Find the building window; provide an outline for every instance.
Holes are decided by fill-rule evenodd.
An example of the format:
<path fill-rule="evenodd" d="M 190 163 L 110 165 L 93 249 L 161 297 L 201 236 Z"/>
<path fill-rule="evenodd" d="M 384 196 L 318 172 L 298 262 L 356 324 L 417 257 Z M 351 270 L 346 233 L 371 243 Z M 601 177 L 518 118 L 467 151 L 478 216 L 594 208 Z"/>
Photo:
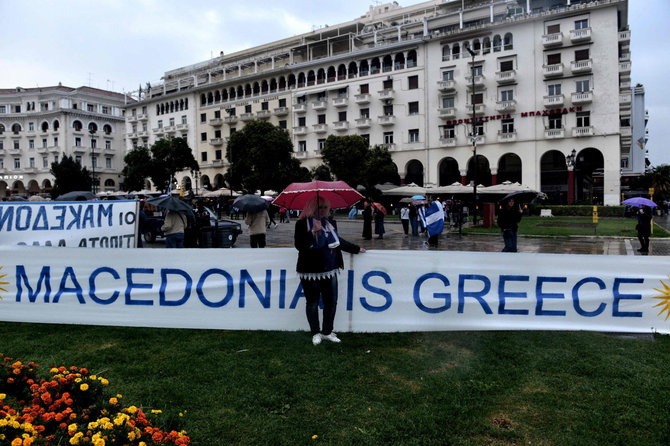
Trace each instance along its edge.
<path fill-rule="evenodd" d="M 408 111 L 409 115 L 415 115 L 419 113 L 419 103 L 417 100 L 416 102 L 412 102 L 408 103 Z"/>
<path fill-rule="evenodd" d="M 105 149 L 107 150 L 111 150 L 111 141 L 107 141 L 109 140 L 105 141 Z"/>
<path fill-rule="evenodd" d="M 392 79 L 388 79 L 383 81 L 383 89 L 385 90 L 389 90 L 393 89 L 393 81 Z"/>
<path fill-rule="evenodd" d="M 562 93 L 562 89 L 561 84 L 551 84 L 547 86 L 549 96 L 554 96 L 561 95 Z"/>
<path fill-rule="evenodd" d="M 107 169 L 111 169 L 112 167 L 112 161 L 111 157 L 106 157 L 105 160 L 105 166 Z"/>
<path fill-rule="evenodd" d="M 452 81 L 454 78 L 454 71 L 452 70 L 442 71 L 442 80 L 445 81 Z"/>
<path fill-rule="evenodd" d="M 576 90 L 578 93 L 582 93 L 590 91 L 590 81 L 588 80 L 579 80 L 581 81 L 576 81 Z"/>
<path fill-rule="evenodd" d="M 29 122 L 28 126 L 28 130 L 30 131 L 34 131 L 34 124 L 33 122 Z"/>
<path fill-rule="evenodd" d="M 575 53 L 575 61 L 584 61 L 589 59 L 590 58 L 589 49 L 585 49 L 581 50 L 576 50 Z"/>
<path fill-rule="evenodd" d="M 321 114 L 319 115 L 318 116 L 318 124 L 325 124 L 326 122 L 326 116 L 325 114 Z"/>
<path fill-rule="evenodd" d="M 206 122 L 206 113 L 201 113 L 200 116 L 200 122 L 202 123 Z"/>
<path fill-rule="evenodd" d="M 408 79 L 408 88 L 409 90 L 418 89 L 419 87 L 419 82 L 418 75 L 414 75 L 416 76 L 409 76 Z"/>
<path fill-rule="evenodd" d="M 513 133 L 514 131 L 514 119 L 503 119 L 502 122 L 502 133 L 504 134 Z"/>
<path fill-rule="evenodd" d="M 384 117 L 385 116 L 393 116 L 393 105 L 391 104 L 387 105 L 384 105 L 383 110 Z"/>
<path fill-rule="evenodd" d="M 97 141 L 96 139 L 92 139 L 90 140 L 91 148 L 95 149 L 97 146 Z"/>
<path fill-rule="evenodd" d="M 136 124 L 132 124 L 132 133 L 136 133 L 137 131 L 137 126 Z"/>
<path fill-rule="evenodd" d="M 87 111 L 90 112 L 95 112 L 95 106 L 91 104 L 87 104 Z"/>
<path fill-rule="evenodd" d="M 58 146 L 58 137 L 54 137 L 53 140 L 53 146 L 56 147 Z"/>
<path fill-rule="evenodd" d="M 202 132 L 201 135 L 201 141 L 203 142 L 207 140 L 207 134 L 206 132 Z"/>
<path fill-rule="evenodd" d="M 278 122 L 278 126 L 282 129 L 287 129 L 287 121 L 285 120 L 281 120 Z"/>
<path fill-rule="evenodd" d="M 169 119 L 169 126 L 172 127 L 175 125 L 175 119 L 176 118 L 172 117 L 170 118 Z M 146 122 L 144 125 L 146 126 Z M 146 131 L 146 127 L 144 130 Z"/>
<path fill-rule="evenodd" d="M 15 108 L 15 113 L 21 113 L 21 107 L 20 105 L 16 105 Z M 76 103 L 75 106 L 74 108 L 76 108 Z"/>
<path fill-rule="evenodd" d="M 215 159 L 217 160 L 221 160 L 222 158 L 222 150 L 218 149 L 219 150 L 215 150 Z"/>
<path fill-rule="evenodd" d="M 55 155 L 54 158 L 54 163 L 58 163 L 59 162 L 59 158 L 58 155 Z"/>
<path fill-rule="evenodd" d="M 29 157 L 29 167 L 31 168 L 35 168 L 35 158 L 31 157 L 30 159 Z"/>
<path fill-rule="evenodd" d="M 511 90 L 502 90 L 500 93 L 500 100 L 503 101 L 511 101 L 514 99 L 513 90 L 509 89 Z"/>
<path fill-rule="evenodd" d="M 252 111 L 252 106 L 250 105 L 246 105 L 245 108 L 245 113 L 251 113 Z"/>
<path fill-rule="evenodd" d="M 446 109 L 449 108 L 453 108 L 455 105 L 455 98 L 453 97 L 442 97 L 442 108 Z"/>
<path fill-rule="evenodd" d="M 410 129 L 408 135 L 408 139 L 409 143 L 418 143 L 419 141 L 419 129 Z"/>
<path fill-rule="evenodd" d="M 482 104 L 483 102 L 483 93 L 475 93 L 477 94 L 473 94 L 471 98 L 472 99 L 472 103 L 468 105 L 477 104 Z"/>
<path fill-rule="evenodd" d="M 360 87 L 360 93 L 363 94 L 368 94 L 369 92 L 369 84 L 361 84 Z"/>
<path fill-rule="evenodd" d="M 214 138 L 221 138 L 221 130 L 216 130 L 215 133 Z"/>
<path fill-rule="evenodd" d="M 160 129 L 164 128 L 163 127 L 163 122 L 162 120 L 158 120 L 157 122 L 159 130 Z"/>
<path fill-rule="evenodd" d="M 301 152 L 306 152 L 306 141 L 299 141 L 298 144 L 298 151 Z"/>
<path fill-rule="evenodd" d="M 286 107 L 286 98 L 281 98 L 283 99 L 279 99 L 278 104 L 279 107 Z"/>
<path fill-rule="evenodd" d="M 102 106 L 102 114 L 109 114 L 109 107 L 107 106 Z"/>
<path fill-rule="evenodd" d="M 203 162 L 207 162 L 207 152 L 201 152 L 201 161 Z"/>
<path fill-rule="evenodd" d="M 146 132 L 148 128 L 147 125 L 149 125 L 145 122 L 143 123 L 142 124 L 142 131 Z M 172 118 L 171 120 L 172 124 L 174 121 Z"/>
<path fill-rule="evenodd" d="M 482 76 L 483 74 L 483 69 L 482 65 L 477 65 L 473 67 L 472 68 L 472 75 L 477 76 Z"/>
<path fill-rule="evenodd" d="M 560 52 L 555 54 L 551 54 L 547 55 L 547 65 L 556 65 L 561 63 L 561 56 Z"/>
<path fill-rule="evenodd" d="M 35 148 L 35 144 L 33 139 L 29 140 L 29 149 L 31 150 Z"/>
<path fill-rule="evenodd" d="M 475 124 L 475 134 L 479 136 L 485 135 L 484 134 L 484 124 L 481 122 Z"/>
<path fill-rule="evenodd" d="M 46 138 L 43 138 L 42 141 L 42 148 L 47 148 L 48 143 Z"/>
<path fill-rule="evenodd" d="M 585 29 L 589 27 L 588 19 L 582 19 L 574 22 L 575 24 L 575 28 L 576 30 L 581 29 Z"/>
<path fill-rule="evenodd" d="M 341 122 L 347 121 L 347 113 L 346 111 L 342 111 L 338 113 L 338 121 Z"/>
<path fill-rule="evenodd" d="M 319 139 L 318 142 L 318 150 L 323 150 L 325 146 L 326 139 Z"/>
<path fill-rule="evenodd" d="M 366 142 L 369 146 L 370 139 L 370 135 L 368 134 L 361 134 L 363 135 L 360 135 Z"/>
<path fill-rule="evenodd" d="M 49 166 L 48 161 L 48 157 L 43 157 L 42 159 L 43 163 L 41 164 L 43 164 L 43 168 L 48 168 Z"/>
<path fill-rule="evenodd" d="M 384 132 L 383 134 L 383 138 L 384 144 L 393 144 L 394 142 L 393 133 L 392 131 L 390 132 Z"/>
<path fill-rule="evenodd" d="M 514 69 L 512 60 L 507 60 L 509 61 L 501 61 L 500 64 L 500 71 L 502 72 L 506 72 L 513 71 Z"/>
<path fill-rule="evenodd" d="M 6 106 L 4 105 L 0 105 L 0 113 L 4 113 L 2 114 L 6 113 Z"/>
<path fill-rule="evenodd" d="M 453 139 L 455 136 L 455 128 L 454 124 L 450 124 L 452 125 L 445 125 L 443 128 L 443 138 L 448 139 Z"/>
<path fill-rule="evenodd" d="M 579 127 L 589 127 L 590 125 L 590 113 L 589 111 L 585 111 L 583 112 L 577 112 L 576 117 L 576 126 Z"/>
<path fill-rule="evenodd" d="M 75 147 L 81 147 L 81 138 L 79 137 L 75 137 Z"/>
<path fill-rule="evenodd" d="M 0 141 L 0 151 L 4 150 L 4 142 L 2 141 Z"/>
<path fill-rule="evenodd" d="M 14 168 L 16 169 L 20 169 L 21 167 L 20 159 L 18 158 L 14 158 Z"/>
<path fill-rule="evenodd" d="M 187 117 L 186 115 L 182 115 L 181 118 L 181 124 L 186 125 L 187 123 Z"/>
<path fill-rule="evenodd" d="M 549 129 L 561 129 L 562 127 L 562 116 L 557 114 L 552 114 L 554 115 L 549 115 L 548 119 Z"/>
<path fill-rule="evenodd" d="M 556 34 L 560 33 L 560 24 L 555 24 L 551 25 L 548 25 L 547 28 L 547 32 L 545 32 L 549 35 L 552 34 Z"/>
<path fill-rule="evenodd" d="M 261 110 L 269 110 L 269 103 L 267 102 L 262 102 L 261 105 Z"/>
<path fill-rule="evenodd" d="M 221 117 L 221 112 L 220 110 L 216 110 L 214 113 L 214 118 L 216 119 L 220 119 Z"/>
<path fill-rule="evenodd" d="M 629 167 L 629 160 L 626 156 L 626 158 L 621 158 L 621 168 L 626 169 Z"/>
<path fill-rule="evenodd" d="M 13 143 L 14 150 L 19 150 L 20 148 L 19 141 L 14 141 L 14 145 Z"/>
<path fill-rule="evenodd" d="M 370 117 L 370 113 L 369 108 L 364 108 L 360 109 L 360 118 L 364 119 L 368 119 Z"/>
<path fill-rule="evenodd" d="M 298 120 L 298 126 L 302 127 L 306 126 L 306 118 L 304 117 L 299 117 Z"/>

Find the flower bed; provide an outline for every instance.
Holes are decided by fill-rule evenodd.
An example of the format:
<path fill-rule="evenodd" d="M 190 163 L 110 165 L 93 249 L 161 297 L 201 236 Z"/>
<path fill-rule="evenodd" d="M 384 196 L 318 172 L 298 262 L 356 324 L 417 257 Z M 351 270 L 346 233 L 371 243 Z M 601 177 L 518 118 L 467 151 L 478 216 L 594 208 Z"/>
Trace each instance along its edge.
<path fill-rule="evenodd" d="M 153 410 L 148 416 L 139 408 L 122 404 L 122 395 L 111 393 L 108 388 L 109 381 L 103 377 L 90 374 L 87 369 L 76 367 L 55 367 L 50 369 L 47 378 L 37 378 L 38 365 L 32 362 L 26 364 L 0 354 L 0 444 L 15 446 L 91 445 L 96 446 L 124 445 L 141 446 L 164 445 L 187 445 L 191 441 L 184 431 L 165 431 L 155 427 L 161 410 Z"/>

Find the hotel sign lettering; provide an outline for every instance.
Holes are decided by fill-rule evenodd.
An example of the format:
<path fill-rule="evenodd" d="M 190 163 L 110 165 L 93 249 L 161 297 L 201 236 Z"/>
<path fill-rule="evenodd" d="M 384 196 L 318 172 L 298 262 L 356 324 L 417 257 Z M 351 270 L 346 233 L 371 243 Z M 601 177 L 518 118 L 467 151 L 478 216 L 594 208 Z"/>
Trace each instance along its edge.
<path fill-rule="evenodd" d="M 573 113 L 582 111 L 582 106 L 576 107 L 562 108 L 544 110 L 540 111 L 521 112 L 520 114 L 521 118 L 530 117 L 546 116 Z M 504 114 L 500 115 L 495 115 L 476 117 L 475 120 L 476 123 L 481 123 L 495 120 L 508 119 L 512 118 L 512 114 Z M 460 124 L 468 124 L 472 123 L 472 118 L 461 119 L 448 120 L 444 123 L 448 126 Z"/>

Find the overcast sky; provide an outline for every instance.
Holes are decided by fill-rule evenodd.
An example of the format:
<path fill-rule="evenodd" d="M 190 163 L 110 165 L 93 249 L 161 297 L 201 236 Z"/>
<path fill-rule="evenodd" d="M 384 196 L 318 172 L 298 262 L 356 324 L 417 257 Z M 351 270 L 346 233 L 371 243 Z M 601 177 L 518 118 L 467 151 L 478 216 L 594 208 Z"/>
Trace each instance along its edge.
<path fill-rule="evenodd" d="M 353 19 L 364 14 L 372 3 L 366 0 L 246 0 L 242 1 L 166 0 L 71 0 L 45 1 L 0 0 L 0 88 L 47 86 L 59 83 L 73 88 L 85 85 L 118 91 L 136 90 L 141 85 L 158 82 L 165 71 L 203 61 L 223 51 L 227 54 L 312 30 L 314 26 L 332 25 Z M 652 165 L 670 163 L 670 150 L 664 142 L 670 142 L 670 86 L 669 76 L 670 46 L 662 38 L 662 31 L 670 22 L 670 0 L 629 0 L 629 20 L 631 32 L 632 84 L 643 83 L 646 93 L 646 107 L 650 113 L 648 150 Z M 421 0 L 398 0 L 402 6 L 417 4 Z"/>

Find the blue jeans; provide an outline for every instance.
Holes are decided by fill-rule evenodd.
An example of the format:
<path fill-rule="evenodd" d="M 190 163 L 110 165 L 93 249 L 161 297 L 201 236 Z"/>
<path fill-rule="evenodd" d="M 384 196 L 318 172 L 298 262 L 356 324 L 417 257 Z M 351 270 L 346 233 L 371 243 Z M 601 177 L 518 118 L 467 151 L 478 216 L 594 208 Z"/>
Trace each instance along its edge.
<path fill-rule="evenodd" d="M 410 223 L 412 228 L 412 235 L 414 236 L 418 236 L 418 222 L 416 218 L 412 219 L 410 219 Z"/>
<path fill-rule="evenodd" d="M 184 248 L 184 233 L 176 233 L 174 234 L 170 234 L 166 236 L 165 247 L 168 248 Z"/>
<path fill-rule="evenodd" d="M 501 252 L 517 252 L 517 232 L 512 230 L 506 230 L 502 232 L 505 246 Z"/>
<path fill-rule="evenodd" d="M 308 280 L 300 279 L 306 299 L 306 314 L 312 336 L 319 333 L 328 335 L 332 332 L 334 319 L 336 311 L 338 288 L 337 276 L 335 274 L 333 277 L 319 280 Z M 319 302 L 321 298 L 323 305 L 323 328 L 320 330 L 319 319 Z"/>

